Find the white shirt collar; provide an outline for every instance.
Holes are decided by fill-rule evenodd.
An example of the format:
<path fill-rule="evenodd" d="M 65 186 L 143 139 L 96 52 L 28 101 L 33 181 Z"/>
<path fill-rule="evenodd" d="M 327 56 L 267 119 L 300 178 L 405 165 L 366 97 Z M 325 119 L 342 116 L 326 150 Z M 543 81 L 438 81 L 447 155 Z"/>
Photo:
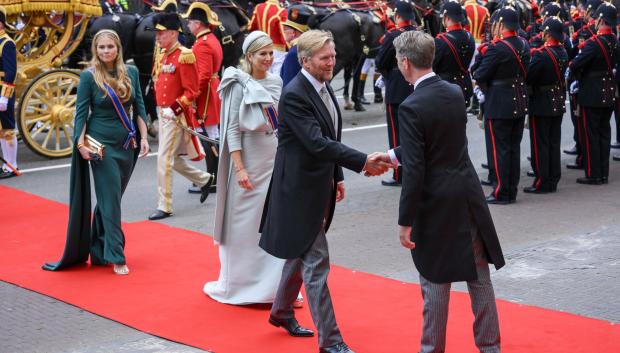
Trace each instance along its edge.
<path fill-rule="evenodd" d="M 307 71 L 303 68 L 302 68 L 301 72 L 309 81 L 318 93 L 319 93 L 322 88 L 325 87 L 325 83 L 322 83 L 320 82 L 313 76 Z"/>
<path fill-rule="evenodd" d="M 420 83 L 426 79 L 430 78 L 436 75 L 433 71 L 430 72 L 424 75 L 417 80 L 414 85 L 414 91 Z"/>

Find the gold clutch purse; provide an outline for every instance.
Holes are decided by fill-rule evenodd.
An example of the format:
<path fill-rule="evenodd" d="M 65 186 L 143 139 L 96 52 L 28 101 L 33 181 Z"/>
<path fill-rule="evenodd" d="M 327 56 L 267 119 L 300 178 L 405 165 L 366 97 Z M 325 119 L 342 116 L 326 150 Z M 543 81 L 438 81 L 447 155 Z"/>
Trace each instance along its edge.
<path fill-rule="evenodd" d="M 88 148 L 91 152 L 91 158 L 95 160 L 99 160 L 103 159 L 105 152 L 105 146 L 101 143 L 88 134 L 85 134 L 85 137 L 84 146 Z"/>

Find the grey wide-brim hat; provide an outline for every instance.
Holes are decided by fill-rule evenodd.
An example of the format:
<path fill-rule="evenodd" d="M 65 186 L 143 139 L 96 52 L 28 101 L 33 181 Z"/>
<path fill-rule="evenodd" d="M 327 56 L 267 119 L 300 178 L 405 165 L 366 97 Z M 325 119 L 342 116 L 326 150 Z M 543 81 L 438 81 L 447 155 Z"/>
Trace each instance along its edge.
<path fill-rule="evenodd" d="M 242 46 L 243 54 L 247 54 L 247 50 L 251 45 L 253 42 L 259 38 L 264 36 L 269 38 L 268 34 L 262 31 L 256 30 L 257 31 L 252 31 L 245 39 Z"/>

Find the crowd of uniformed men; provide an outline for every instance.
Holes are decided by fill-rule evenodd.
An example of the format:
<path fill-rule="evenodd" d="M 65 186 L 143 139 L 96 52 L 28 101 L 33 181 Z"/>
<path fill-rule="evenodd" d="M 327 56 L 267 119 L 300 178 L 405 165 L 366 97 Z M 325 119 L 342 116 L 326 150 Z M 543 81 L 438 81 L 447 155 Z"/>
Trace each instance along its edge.
<path fill-rule="evenodd" d="M 531 24 L 524 23 L 522 6 L 510 0 L 494 1 L 465 0 L 444 2 L 439 12 L 444 31 L 435 37 L 436 53 L 432 70 L 442 78 L 460 86 L 471 111 L 479 114 L 486 141 L 488 176 L 482 183 L 493 188 L 486 201 L 495 204 L 508 204 L 516 201 L 520 176 L 521 144 L 524 128 L 529 126 L 533 183 L 522 191 L 530 193 L 555 193 L 561 174 L 560 154 L 561 124 L 567 101 L 574 130 L 575 147 L 563 152 L 576 155 L 576 161 L 566 167 L 584 170 L 584 176 L 577 179 L 578 183 L 595 185 L 608 184 L 610 148 L 620 148 L 620 142 L 611 142 L 611 115 L 615 112 L 616 122 L 620 115 L 620 101 L 617 97 L 620 74 L 616 69 L 619 59 L 617 10 L 612 4 L 598 0 L 553 2 L 549 0 L 531 0 Z M 185 115 L 187 125 L 212 138 L 218 138 L 220 103 L 217 91 L 222 59 L 222 48 L 210 29 L 219 24 L 217 17 L 206 3 L 195 2 L 182 17 L 189 18 L 190 29 L 197 40 L 192 50 L 184 48 L 176 39 L 157 53 L 153 72 L 157 103 L 160 113 L 170 109 L 193 113 Z M 390 3 L 393 10 L 385 21 L 386 31 L 374 61 L 375 70 L 382 75 L 375 86 L 385 87 L 385 99 L 375 87 L 375 102 L 385 102 L 389 145 L 392 149 L 399 145 L 398 105 L 413 91 L 398 69 L 393 42 L 402 32 L 425 29 L 415 22 L 416 15 L 413 2 L 400 0 Z M 262 30 L 272 38 L 274 45 L 274 63 L 269 71 L 282 75 L 285 86 L 300 70 L 295 43 L 297 38 L 309 28 L 308 22 L 312 14 L 306 6 L 292 6 L 285 10 L 277 0 L 267 0 L 254 8 L 249 30 Z M 201 194 L 202 202 L 212 188 L 212 177 L 217 171 L 217 151 L 207 143 L 201 146 L 195 138 L 186 147 L 197 160 L 206 155 L 208 174 L 196 169 L 179 159 L 176 153 L 183 142 L 174 131 L 159 123 L 158 189 L 160 197 L 158 209 L 150 218 L 159 219 L 172 215 L 171 170 L 176 170 L 196 184 L 192 191 Z M 0 95 L 0 138 L 5 163 L 0 178 L 15 176 L 16 152 L 13 81 L 16 72 L 14 43 L 4 32 L 6 22 L 4 14 L 0 13 L 1 90 Z M 163 12 L 156 22 L 155 31 L 180 30 L 181 24 L 175 1 L 167 0 L 157 8 Z M 401 185 L 401 168 L 394 170 L 392 178 L 381 182 L 385 185 Z M 356 110 L 364 110 L 360 103 L 366 101 L 361 94 L 356 101 Z M 372 62 L 368 61 L 362 70 L 363 82 Z M 378 6 L 387 9 L 385 2 L 373 1 Z"/>

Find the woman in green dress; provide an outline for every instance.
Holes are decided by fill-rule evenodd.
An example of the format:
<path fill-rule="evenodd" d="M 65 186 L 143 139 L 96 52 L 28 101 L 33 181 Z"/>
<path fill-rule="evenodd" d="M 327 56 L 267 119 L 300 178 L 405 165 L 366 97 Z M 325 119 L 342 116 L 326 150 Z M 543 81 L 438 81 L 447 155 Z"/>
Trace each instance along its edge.
<path fill-rule="evenodd" d="M 121 198 L 129 181 L 138 157 L 145 157 L 150 150 L 146 135 L 147 128 L 145 110 L 139 82 L 138 70 L 133 66 L 125 65 L 122 55 L 122 48 L 119 37 L 113 30 L 101 30 L 93 37 L 92 58 L 89 68 L 81 73 L 77 93 L 74 140 L 74 149 L 71 168 L 70 195 L 70 210 L 66 244 L 63 256 L 59 262 L 46 264 L 42 267 L 47 270 L 57 270 L 86 261 L 90 254 L 91 265 L 114 264 L 114 274 L 125 275 L 129 273 L 124 253 L 125 238 L 121 226 Z M 97 202 L 91 223 L 89 163 L 92 171 Z M 101 159 L 89 145 L 87 136 L 104 145 L 104 155 Z"/>

